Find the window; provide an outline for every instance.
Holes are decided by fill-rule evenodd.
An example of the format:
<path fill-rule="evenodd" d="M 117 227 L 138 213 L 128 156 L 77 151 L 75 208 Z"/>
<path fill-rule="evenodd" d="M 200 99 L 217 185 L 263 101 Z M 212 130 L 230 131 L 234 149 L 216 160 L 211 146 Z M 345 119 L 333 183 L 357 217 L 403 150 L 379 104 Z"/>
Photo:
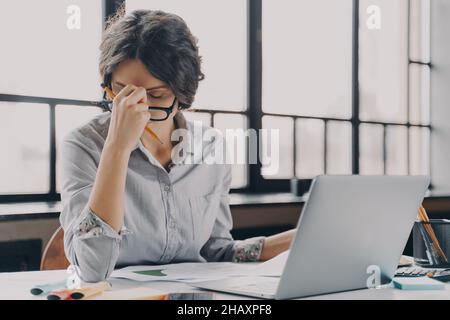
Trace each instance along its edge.
<path fill-rule="evenodd" d="M 296 174 L 299 179 L 303 178 L 310 179 L 325 172 L 326 163 L 325 162 L 325 122 L 321 120 L 311 119 L 296 119 L 296 139 L 297 145 L 296 152 Z"/>
<path fill-rule="evenodd" d="M 280 2 L 262 0 L 262 127 L 266 129 L 276 128 L 280 130 L 280 170 L 275 174 L 268 175 L 262 170 L 263 177 L 267 180 L 292 179 L 310 179 L 319 174 L 349 174 L 380 175 L 430 174 L 430 167 L 430 60 L 429 46 L 430 2 L 418 0 L 363 0 L 359 1 L 309 0 L 287 0 Z M 371 29 L 366 24 L 369 14 L 368 7 L 376 5 L 382 12 L 381 29 Z M 359 13 L 355 21 L 354 12 Z"/>
<path fill-rule="evenodd" d="M 49 152 L 49 105 L 41 104 L 17 103 L 0 102 L 0 128 L 2 128 L 2 134 L 0 137 L 0 147 L 3 151 L 0 160 L 0 194 L 21 194 L 46 193 L 50 190 L 49 178 L 50 163 Z"/>
<path fill-rule="evenodd" d="M 8 10 L 0 10 L 0 41 L 4 44 L 0 69 L 7 77 L 0 77 L 0 125 L 8 135 L 0 138 L 0 147 L 7 151 L 0 161 L 0 168 L 15 168 L 0 171 L 0 202 L 47 200 L 59 200 L 60 183 L 57 173 L 61 139 L 72 129 L 85 123 L 101 112 L 96 103 L 101 97 L 98 74 L 98 47 L 105 16 L 112 14 L 123 1 L 128 11 L 139 9 L 159 9 L 181 15 L 198 39 L 206 79 L 202 81 L 192 110 L 185 112 L 186 117 L 217 128 L 226 134 L 226 129 L 277 129 L 279 136 L 279 157 L 276 172 L 261 164 L 242 164 L 239 157 L 234 158 L 232 187 L 234 192 L 289 192 L 291 178 L 309 180 L 320 174 L 405 175 L 430 173 L 430 143 L 432 127 L 430 121 L 430 0 L 250 0 L 211 1 L 207 0 L 108 0 L 101 1 L 71 0 L 33 2 L 18 0 L 8 2 Z M 69 30 L 66 25 L 69 5 L 77 5 L 82 11 L 81 29 Z M 376 5 L 382 14 L 380 30 L 367 28 L 368 7 Z M 262 157 L 271 154 L 273 136 L 261 135 L 259 139 Z M 234 153 L 245 150 L 245 161 L 250 159 L 247 141 L 226 141 Z"/>
<path fill-rule="evenodd" d="M 282 114 L 301 116 L 334 117 L 345 119 L 351 119 L 351 102 L 352 28 L 352 0 L 335 0 L 289 0 L 279 1 L 263 0 L 262 28 L 263 58 L 263 113 Z"/>
<path fill-rule="evenodd" d="M 2 44 L 2 59 L 0 59 L 0 69 L 5 76 L 0 77 L 0 93 L 7 94 L 73 99 L 80 100 L 97 100 L 100 94 L 98 79 L 98 60 L 99 54 L 98 47 L 101 35 L 102 25 L 102 1 L 75 0 L 71 1 L 65 0 L 60 1 L 48 0 L 31 1 L 25 0 L 9 0 L 1 2 L 0 9 L 0 40 Z M 70 16 L 70 5 L 76 5 L 81 11 L 80 29 L 69 29 L 66 24 Z"/>
<path fill-rule="evenodd" d="M 55 134 L 56 138 L 56 184 L 56 191 L 59 193 L 61 189 L 60 181 L 59 166 L 59 161 L 61 154 L 61 143 L 66 135 L 73 130 L 87 123 L 96 116 L 102 112 L 100 108 L 96 107 L 88 106 L 79 106 L 61 105 L 57 105 L 55 115 L 56 119 L 56 130 Z"/>
<path fill-rule="evenodd" d="M 103 22 L 101 1 L 73 0 L 54 1 L 50 0 L 33 1 L 15 0 L 0 3 L 0 40 L 2 44 L 2 58 L 0 62 L 0 69 L 3 75 L 0 79 L 0 126 L 7 135 L 0 138 L 0 146 L 5 152 L 0 161 L 0 202 L 23 201 L 58 200 L 59 196 L 57 188 L 57 147 L 63 135 L 75 126 L 89 120 L 100 109 L 93 107 L 101 96 L 98 72 L 99 47 Z M 69 28 L 67 22 L 76 9 L 80 12 L 80 28 Z"/>
<path fill-rule="evenodd" d="M 227 130 L 246 130 L 248 127 L 246 115 L 234 114 L 226 114 L 216 113 L 214 116 L 214 127 L 220 130 L 226 138 L 227 148 L 231 163 L 233 163 L 232 180 L 231 188 L 237 189 L 245 187 L 247 183 L 247 156 L 239 157 L 246 154 L 247 146 L 246 139 L 237 135 L 227 136 Z"/>
<path fill-rule="evenodd" d="M 360 4 L 360 16 L 361 22 L 359 32 L 359 46 L 360 50 L 359 63 L 360 107 L 360 117 L 362 121 L 372 121 L 400 123 L 405 124 L 408 120 L 407 114 L 408 52 L 408 0 L 399 0 L 393 1 L 379 0 L 375 1 L 363 0 Z M 365 22 L 368 16 L 366 9 L 372 5 L 378 5 L 382 14 L 382 24 L 379 29 L 369 29 Z"/>
<path fill-rule="evenodd" d="M 431 126 L 430 121 L 431 105 L 430 80 L 431 66 L 430 56 L 431 40 L 431 0 L 410 0 L 410 6 L 409 11 L 410 17 L 409 24 L 410 28 L 409 65 L 409 121 L 411 125 L 409 132 L 409 160 L 410 158 L 409 170 L 411 174 L 429 174 L 430 170 L 430 156 Z"/>
<path fill-rule="evenodd" d="M 326 173 L 332 175 L 340 175 L 351 174 L 352 170 L 352 149 L 351 145 L 352 139 L 352 128 L 351 123 L 339 121 L 329 121 L 328 124 L 326 149 L 328 150 L 326 159 L 327 167 Z"/>
<path fill-rule="evenodd" d="M 429 174 L 430 116 L 430 67 L 429 62 L 430 2 L 426 0 L 400 0 L 396 1 L 382 0 L 362 0 L 360 4 L 360 20 L 366 19 L 367 15 L 366 9 L 371 5 L 377 5 L 383 14 L 382 25 L 380 29 L 371 30 L 362 23 L 359 30 L 360 54 L 359 60 L 360 110 L 360 118 L 363 123 L 360 127 L 360 154 L 359 165 L 361 174 Z"/>
<path fill-rule="evenodd" d="M 263 176 L 276 177 L 280 179 L 288 179 L 293 177 L 294 156 L 294 152 L 293 148 L 294 144 L 293 138 L 294 126 L 294 122 L 292 118 L 282 117 L 264 116 L 262 120 L 263 128 L 269 130 L 275 130 L 279 131 L 279 141 L 272 142 L 271 139 L 272 135 L 268 135 L 266 139 L 263 138 L 263 144 L 264 148 L 263 153 L 273 157 L 275 152 L 279 152 L 279 156 L 274 159 L 279 159 L 278 170 L 268 172 L 263 168 L 262 172 Z M 270 146 L 274 146 L 279 150 L 264 150 Z"/>
<path fill-rule="evenodd" d="M 263 66 L 263 87 L 262 108 L 264 116 L 263 121 L 263 129 L 282 128 L 280 136 L 280 152 L 282 160 L 279 173 L 271 176 L 263 174 L 266 179 L 289 179 L 295 176 L 300 179 L 309 179 L 322 173 L 351 173 L 351 130 L 350 121 L 352 114 L 352 0 L 339 1 L 329 0 L 286 0 L 281 2 L 264 0 L 262 20 Z M 337 121 L 326 121 L 333 118 Z"/>

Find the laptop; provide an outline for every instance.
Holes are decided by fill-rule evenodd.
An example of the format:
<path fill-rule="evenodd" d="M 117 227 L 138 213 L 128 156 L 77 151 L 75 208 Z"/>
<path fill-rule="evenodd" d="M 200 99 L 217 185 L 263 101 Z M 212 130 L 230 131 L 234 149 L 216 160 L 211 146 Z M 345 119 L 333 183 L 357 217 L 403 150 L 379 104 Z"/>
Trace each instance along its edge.
<path fill-rule="evenodd" d="M 426 176 L 318 176 L 312 183 L 308 199 L 303 208 L 298 224 L 296 234 L 290 248 L 281 277 L 243 277 L 201 282 L 192 285 L 199 288 L 254 297 L 272 299 L 289 299 L 368 288 L 368 279 L 378 270 L 379 285 L 388 284 L 393 278 L 429 184 L 431 180 Z"/>

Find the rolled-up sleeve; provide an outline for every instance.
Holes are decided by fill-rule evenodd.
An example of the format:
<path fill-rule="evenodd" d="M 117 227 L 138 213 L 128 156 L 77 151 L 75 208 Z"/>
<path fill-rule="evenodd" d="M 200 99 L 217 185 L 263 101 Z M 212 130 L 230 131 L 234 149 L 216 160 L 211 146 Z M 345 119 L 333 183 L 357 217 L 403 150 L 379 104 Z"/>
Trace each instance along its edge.
<path fill-rule="evenodd" d="M 62 183 L 61 197 L 62 201 L 62 211 L 60 217 L 60 222 L 64 230 L 64 246 L 66 255 L 71 264 L 78 266 L 81 278 L 87 282 L 94 282 L 101 281 L 107 278 L 113 270 L 119 255 L 120 240 L 128 231 L 125 227 L 118 233 L 109 225 L 100 219 L 88 206 L 89 197 L 94 184 L 101 152 L 97 149 L 95 145 L 83 140 L 78 132 L 77 135 L 70 134 L 62 141 L 61 164 L 60 175 Z"/>
<path fill-rule="evenodd" d="M 222 192 L 220 200 L 219 211 L 213 229 L 211 237 L 203 247 L 201 251 L 202 256 L 209 262 L 250 262 L 259 261 L 261 253 L 263 248 L 265 237 L 256 237 L 243 240 L 234 240 L 231 234 L 231 230 L 233 226 L 232 218 L 229 201 L 229 194 L 232 176 L 231 165 L 224 165 L 225 171 L 222 187 Z"/>

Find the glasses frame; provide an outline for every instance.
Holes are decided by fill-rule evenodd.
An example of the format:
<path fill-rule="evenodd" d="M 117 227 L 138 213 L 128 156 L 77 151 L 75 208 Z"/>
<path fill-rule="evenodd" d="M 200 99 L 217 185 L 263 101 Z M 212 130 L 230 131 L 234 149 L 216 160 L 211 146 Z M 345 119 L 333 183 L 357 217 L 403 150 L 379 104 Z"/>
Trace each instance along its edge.
<path fill-rule="evenodd" d="M 169 107 L 162 107 L 148 106 L 148 110 L 150 111 L 153 110 L 158 111 L 162 111 L 166 113 L 166 116 L 162 119 L 151 119 L 151 121 L 164 121 L 168 119 L 172 113 L 175 107 L 177 100 L 177 98 L 175 97 L 171 106 Z"/>
<path fill-rule="evenodd" d="M 170 116 L 172 114 L 175 107 L 177 101 L 177 97 L 175 97 L 171 106 L 167 107 L 148 106 L 148 110 L 151 111 L 153 110 L 158 111 L 162 111 L 166 113 L 165 117 L 161 119 L 151 119 L 151 121 L 159 122 L 162 121 L 166 121 Z M 112 102 L 107 98 L 107 96 L 106 92 L 104 92 L 102 105 L 104 109 L 110 112 L 112 112 L 112 105 L 111 107 Z"/>

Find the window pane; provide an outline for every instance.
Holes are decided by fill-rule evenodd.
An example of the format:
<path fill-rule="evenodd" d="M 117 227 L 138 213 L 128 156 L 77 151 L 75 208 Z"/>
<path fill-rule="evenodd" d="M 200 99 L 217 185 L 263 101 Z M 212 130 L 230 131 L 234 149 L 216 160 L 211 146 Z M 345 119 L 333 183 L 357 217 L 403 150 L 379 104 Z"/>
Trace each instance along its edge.
<path fill-rule="evenodd" d="M 388 126 L 386 133 L 386 149 L 387 153 L 386 166 L 386 173 L 389 175 L 404 175 L 408 174 L 408 132 L 407 127 L 401 126 Z"/>
<path fill-rule="evenodd" d="M 18 194 L 41 193 L 48 193 L 50 188 L 49 181 L 50 174 L 49 171 L 49 135 L 49 105 L 41 104 L 12 103 L 0 102 L 0 128 L 2 128 L 2 134 L 0 137 L 0 148 L 4 151 L 0 159 L 0 194 Z"/>
<path fill-rule="evenodd" d="M 296 174 L 299 179 L 309 179 L 324 173 L 325 148 L 324 139 L 325 126 L 324 121 L 318 120 L 297 120 L 296 127 L 296 146 L 297 144 L 296 153 L 297 153 L 296 158 L 297 161 L 296 166 Z"/>
<path fill-rule="evenodd" d="M 428 128 L 424 128 L 412 127 L 410 130 L 410 174 L 415 175 L 429 175 L 430 167 L 430 161 L 429 157 L 430 153 L 430 131 Z"/>
<path fill-rule="evenodd" d="M 101 96 L 98 75 L 98 67 L 99 47 L 102 28 L 102 2 L 86 0 L 43 0 L 37 1 L 16 0 L 12 1 L 0 1 L 0 41 L 2 45 L 2 59 L 0 59 L 0 69 L 3 75 L 0 79 L 0 92 L 12 94 L 79 99 L 98 100 Z M 69 30 L 67 23 L 72 14 L 68 14 L 67 10 L 72 5 L 76 5 L 80 10 L 80 29 Z"/>
<path fill-rule="evenodd" d="M 183 113 L 186 119 L 193 122 L 195 121 L 199 121 L 200 122 L 205 126 L 210 127 L 211 125 L 211 115 L 207 113 L 194 112 L 184 111 Z"/>
<path fill-rule="evenodd" d="M 384 132 L 383 126 L 381 125 L 362 124 L 360 127 L 360 174 L 365 175 L 384 175 L 384 152 L 383 148 Z"/>
<path fill-rule="evenodd" d="M 248 184 L 247 171 L 247 146 L 246 139 L 242 131 L 235 131 L 235 129 L 247 130 L 247 118 L 241 115 L 217 114 L 214 117 L 215 128 L 219 129 L 223 134 L 226 139 L 227 147 L 227 152 L 232 152 L 234 156 L 229 158 L 233 161 L 232 174 L 232 181 L 231 188 L 235 189 L 244 187 Z"/>
<path fill-rule="evenodd" d="M 360 16 L 361 20 L 360 31 L 360 115 L 362 120 L 407 123 L 407 92 L 408 56 L 408 25 L 407 21 L 408 5 L 408 0 L 360 0 Z M 377 5 L 381 10 L 381 29 L 369 29 L 366 22 L 370 16 L 367 12 L 368 6 Z"/>
<path fill-rule="evenodd" d="M 410 64 L 410 88 L 409 92 L 410 96 L 410 122 L 413 124 L 422 124 L 426 125 L 430 124 L 430 104 L 431 100 L 430 95 L 430 84 L 431 80 L 430 75 L 430 67 L 417 64 Z"/>
<path fill-rule="evenodd" d="M 61 155 L 61 150 L 60 146 L 65 136 L 74 129 L 87 123 L 94 117 L 102 112 L 100 108 L 95 107 L 91 107 L 69 106 L 66 105 L 62 106 L 56 106 L 56 139 L 57 153 L 56 162 L 57 178 L 56 182 L 57 192 L 60 192 L 61 185 L 60 184 L 59 160 Z"/>
<path fill-rule="evenodd" d="M 305 115 L 310 116 L 332 116 L 346 118 L 351 118 L 352 38 L 352 0 L 287 0 L 283 1 L 263 0 L 263 110 L 268 113 Z"/>
<path fill-rule="evenodd" d="M 262 134 L 262 153 L 271 159 L 270 164 L 273 166 L 263 166 L 262 171 L 262 175 L 267 179 L 290 179 L 294 177 L 293 134 L 293 119 L 285 117 L 280 117 L 264 116 L 262 120 L 263 128 L 267 130 L 267 134 Z M 276 133 L 278 132 L 279 141 L 276 138 Z"/>
<path fill-rule="evenodd" d="M 207 79 L 201 82 L 194 106 L 198 108 L 231 110 L 240 111 L 247 108 L 247 9 L 247 2 L 240 0 L 217 1 L 203 0 L 126 0 L 127 11 L 138 9 L 158 9 L 177 14 L 184 19 L 195 37 L 199 38 L 199 46 L 203 61 L 203 71 Z"/>
<path fill-rule="evenodd" d="M 426 63 L 430 62 L 430 50 L 431 42 L 430 44 L 431 28 L 431 11 L 430 0 L 410 0 L 410 59 L 414 61 L 422 62 Z"/>
<path fill-rule="evenodd" d="M 331 175 L 350 174 L 352 173 L 352 146 L 351 148 L 352 140 L 352 135 L 351 124 L 348 122 L 331 121 L 327 123 L 327 165 L 326 172 Z"/>

